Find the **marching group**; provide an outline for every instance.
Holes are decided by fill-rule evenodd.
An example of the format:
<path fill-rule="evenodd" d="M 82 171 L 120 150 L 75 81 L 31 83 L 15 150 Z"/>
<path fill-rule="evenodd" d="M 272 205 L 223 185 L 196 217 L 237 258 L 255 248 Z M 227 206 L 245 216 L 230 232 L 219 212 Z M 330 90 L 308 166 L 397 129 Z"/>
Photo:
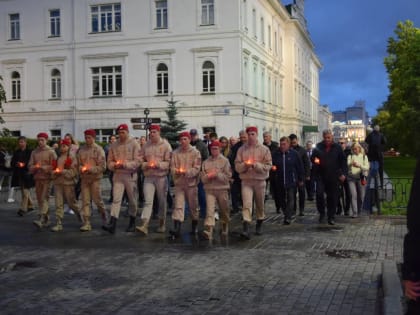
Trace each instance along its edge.
<path fill-rule="evenodd" d="M 198 233 L 199 216 L 204 217 L 204 228 L 202 235 L 207 239 L 213 239 L 216 217 L 220 216 L 221 236 L 228 236 L 230 215 L 241 210 L 243 226 L 241 237 L 251 239 L 250 227 L 254 214 L 256 218 L 255 234 L 260 236 L 265 215 L 265 200 L 272 195 L 278 213 L 283 212 L 283 224 L 288 225 L 294 221 L 296 214 L 304 216 L 305 199 L 316 201 L 320 224 L 326 219 L 329 225 L 334 225 L 340 198 L 340 191 L 346 192 L 348 202 L 342 205 L 343 214 L 355 217 L 360 214 L 365 190 L 365 179 L 372 161 L 358 142 L 353 142 L 349 149 L 344 139 L 335 144 L 331 130 L 323 130 L 323 140 L 315 146 L 308 140 L 305 148 L 300 146 L 296 134 L 281 138 L 279 143 L 272 141 L 270 132 L 264 132 L 262 144 L 258 139 L 258 129 L 251 126 L 239 132 L 239 139 L 219 137 L 212 132 L 206 143 L 199 139 L 196 129 L 179 133 L 179 145 L 174 151 L 166 139 L 160 136 L 160 125 L 149 125 L 149 140 L 130 137 L 128 125 L 122 123 L 116 129 L 118 137 L 113 136 L 113 142 L 104 149 L 95 142 L 96 132 L 92 129 L 84 130 L 85 144 L 79 147 L 70 134 L 61 140 L 57 152 L 47 144 L 48 134 L 41 131 L 37 136 L 38 146 L 32 151 L 27 148 L 25 137 L 18 137 L 18 147 L 11 160 L 11 167 L 13 171 L 12 186 L 21 188 L 22 200 L 18 213 L 21 217 L 34 208 L 29 189 L 34 186 L 38 205 L 38 219 L 33 222 L 38 229 L 50 226 L 49 199 L 52 186 L 55 198 L 55 223 L 50 229 L 55 232 L 63 230 L 64 202 L 74 211 L 81 223 L 80 232 L 91 231 L 91 206 L 93 201 L 101 215 L 103 223 L 102 228 L 112 234 L 115 232 L 123 198 L 128 200 L 129 223 L 126 231 L 148 235 L 150 221 L 155 208 L 160 222 L 157 232 L 165 234 L 170 182 L 174 184 L 174 199 L 172 203 L 172 227 L 169 232 L 171 237 L 179 238 L 187 210 L 191 219 L 191 233 Z M 112 203 L 108 213 L 102 198 L 101 179 L 107 169 L 110 173 L 112 188 Z M 142 210 L 140 223 L 136 226 L 138 206 L 138 191 L 141 191 Z M 81 206 L 75 186 L 80 184 Z"/>

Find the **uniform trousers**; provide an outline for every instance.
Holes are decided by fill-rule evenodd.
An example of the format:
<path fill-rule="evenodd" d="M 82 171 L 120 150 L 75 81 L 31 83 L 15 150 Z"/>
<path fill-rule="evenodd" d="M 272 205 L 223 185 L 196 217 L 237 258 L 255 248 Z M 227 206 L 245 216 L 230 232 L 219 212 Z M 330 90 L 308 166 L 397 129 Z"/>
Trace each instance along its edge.
<path fill-rule="evenodd" d="M 39 180 L 35 180 L 35 191 L 37 199 L 39 211 L 39 215 L 48 215 L 49 211 L 49 195 L 51 180 L 49 179 L 37 179 Z"/>
<path fill-rule="evenodd" d="M 56 218 L 62 220 L 64 216 L 64 197 L 71 210 L 72 208 L 75 212 L 79 212 L 79 206 L 76 199 L 75 192 L 75 187 L 74 185 L 70 185 L 54 184 L 55 202 L 56 209 L 55 214 L 56 212 Z"/>
<path fill-rule="evenodd" d="M 118 218 L 120 212 L 122 198 L 125 190 L 128 198 L 129 210 L 129 216 L 135 217 L 137 213 L 137 173 L 127 174 L 129 173 L 121 173 L 113 172 L 113 202 L 111 206 L 111 216 Z"/>
<path fill-rule="evenodd" d="M 144 177 L 143 187 L 144 197 L 144 205 L 141 217 L 144 220 L 150 220 L 153 208 L 154 197 L 156 192 L 156 194 L 158 205 L 158 213 L 159 219 L 164 220 L 166 219 L 167 207 L 167 203 L 168 181 L 166 174 L 165 176 L 148 176 Z"/>
<path fill-rule="evenodd" d="M 185 201 L 187 202 L 189 210 L 192 220 L 199 220 L 198 201 L 198 190 L 196 184 L 195 186 L 179 185 L 175 185 L 175 202 L 174 209 L 172 215 L 172 219 L 178 221 L 183 222 L 185 214 Z"/>
<path fill-rule="evenodd" d="M 215 217 L 216 201 L 218 205 L 220 212 L 219 211 L 221 222 L 224 223 L 228 223 L 230 220 L 229 196 L 228 190 L 214 189 L 205 189 L 206 195 L 207 212 L 206 217 L 204 223 L 205 226 L 215 226 Z"/>
<path fill-rule="evenodd" d="M 105 206 L 102 198 L 101 187 L 101 179 L 88 179 L 82 178 L 81 181 L 82 208 L 82 215 L 85 217 L 91 217 L 91 201 L 93 201 L 98 208 L 98 213 L 105 213 Z"/>
<path fill-rule="evenodd" d="M 242 181 L 242 187 L 241 187 L 243 203 L 242 215 L 245 222 L 252 222 L 252 211 L 253 201 L 255 198 L 256 212 L 256 216 L 257 220 L 261 220 L 265 219 L 264 204 L 266 184 L 266 180 L 260 180 L 246 179 Z"/>

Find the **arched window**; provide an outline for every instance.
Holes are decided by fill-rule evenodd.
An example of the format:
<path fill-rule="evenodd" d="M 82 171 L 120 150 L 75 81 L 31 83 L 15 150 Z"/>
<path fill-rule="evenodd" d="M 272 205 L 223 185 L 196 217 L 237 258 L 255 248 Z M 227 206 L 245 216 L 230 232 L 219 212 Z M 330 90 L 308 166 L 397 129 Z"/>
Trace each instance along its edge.
<path fill-rule="evenodd" d="M 167 95 L 168 93 L 168 68 L 166 64 L 162 63 L 159 63 L 157 67 L 157 94 L 160 95 Z"/>
<path fill-rule="evenodd" d="M 57 69 L 53 69 L 51 72 L 51 98 L 54 99 L 61 99 L 61 74 L 59 70 Z"/>
<path fill-rule="evenodd" d="M 21 79 L 20 75 L 17 71 L 13 71 L 11 75 L 12 94 L 12 100 L 20 100 L 21 98 Z"/>
<path fill-rule="evenodd" d="M 203 89 L 203 93 L 208 93 L 215 92 L 215 68 L 214 64 L 210 61 L 205 61 L 202 68 Z"/>

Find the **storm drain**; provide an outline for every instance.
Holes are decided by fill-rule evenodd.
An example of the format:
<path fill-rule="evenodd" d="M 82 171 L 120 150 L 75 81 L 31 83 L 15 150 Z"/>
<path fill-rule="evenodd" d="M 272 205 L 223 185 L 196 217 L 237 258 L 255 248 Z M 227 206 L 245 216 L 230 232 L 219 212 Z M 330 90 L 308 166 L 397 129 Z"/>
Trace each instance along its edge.
<path fill-rule="evenodd" d="M 38 263 L 34 261 L 19 261 L 15 262 L 12 262 L 7 264 L 0 267 L 0 274 L 3 273 L 11 271 L 16 271 L 21 270 L 27 268 L 36 268 L 38 267 Z"/>
<path fill-rule="evenodd" d="M 325 253 L 328 256 L 336 258 L 366 258 L 371 256 L 373 252 L 368 252 L 355 250 L 339 249 L 333 249 L 331 250 L 326 250 Z"/>

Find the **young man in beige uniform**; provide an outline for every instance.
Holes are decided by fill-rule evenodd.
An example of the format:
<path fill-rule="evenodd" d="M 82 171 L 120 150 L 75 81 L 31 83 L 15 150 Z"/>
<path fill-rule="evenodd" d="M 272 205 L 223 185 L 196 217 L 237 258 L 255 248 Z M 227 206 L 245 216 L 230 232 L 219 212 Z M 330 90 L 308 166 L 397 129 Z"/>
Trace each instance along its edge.
<path fill-rule="evenodd" d="M 229 160 L 221 154 L 221 143 L 217 140 L 213 140 L 209 146 L 210 148 L 210 157 L 203 162 L 200 175 L 206 194 L 206 198 L 207 210 L 204 224 L 205 228 L 202 235 L 207 239 L 213 239 L 213 231 L 215 224 L 215 215 L 216 201 L 219 207 L 221 219 L 222 228 L 221 232 L 223 236 L 227 236 L 228 232 L 228 226 L 230 219 L 229 196 L 230 180 L 232 173 Z"/>
<path fill-rule="evenodd" d="M 35 183 L 35 189 L 39 211 L 39 219 L 34 221 L 33 222 L 36 227 L 41 228 L 49 226 L 49 193 L 51 181 L 51 174 L 53 161 L 55 161 L 57 157 L 56 153 L 47 145 L 48 133 L 42 132 L 37 135 L 38 147 L 33 150 L 28 164 L 29 172 L 33 174 Z"/>
<path fill-rule="evenodd" d="M 144 176 L 143 190 L 145 200 L 141 218 L 142 222 L 141 225 L 136 227 L 137 230 L 144 235 L 148 235 L 148 225 L 152 213 L 153 203 L 155 193 L 157 194 L 157 198 L 159 205 L 159 227 L 157 232 L 161 233 L 165 232 L 166 223 L 167 201 L 168 181 L 167 177 L 169 170 L 171 154 L 172 150 L 170 144 L 165 140 L 160 137 L 160 125 L 151 125 L 149 129 L 149 141 L 141 147 L 140 156 L 140 161 Z"/>
<path fill-rule="evenodd" d="M 246 131 L 248 135 L 248 141 L 239 148 L 235 161 L 235 168 L 239 175 L 242 183 L 241 190 L 242 188 L 243 207 L 242 211 L 243 219 L 243 231 L 241 235 L 244 239 L 250 240 L 249 225 L 252 221 L 252 210 L 253 200 L 255 197 L 257 223 L 256 226 L 256 234 L 261 236 L 261 231 L 262 223 L 265 218 L 264 205 L 264 201 L 266 184 L 266 180 L 269 176 L 269 172 L 272 165 L 272 159 L 270 151 L 267 147 L 258 142 L 258 131 L 257 127 L 247 127 Z"/>
<path fill-rule="evenodd" d="M 125 190 L 127 194 L 129 202 L 129 210 L 130 220 L 126 232 L 135 232 L 135 220 L 137 212 L 137 172 L 140 162 L 140 147 L 138 141 L 137 141 L 129 136 L 128 127 L 126 124 L 122 124 L 117 127 L 117 131 L 119 138 L 116 142 L 111 145 L 108 155 L 107 165 L 109 170 L 113 172 L 113 202 L 111 206 L 111 216 L 109 224 L 102 227 L 105 230 L 112 234 L 115 233 L 116 223 L 117 219 L 118 219 L 121 206 L 121 201 Z"/>
<path fill-rule="evenodd" d="M 169 232 L 175 238 L 180 236 L 181 225 L 184 220 L 184 213 L 185 201 L 187 201 L 192 221 L 192 232 L 193 234 L 197 233 L 197 229 L 199 216 L 197 192 L 198 177 L 201 166 L 201 156 L 199 151 L 190 145 L 191 137 L 189 132 L 182 132 L 179 136 L 180 146 L 173 152 L 170 165 L 170 169 L 175 185 L 175 196 L 174 209 L 172 214 L 172 218 L 174 223 L 174 229 Z"/>
<path fill-rule="evenodd" d="M 78 180 L 78 165 L 77 158 L 74 154 L 70 152 L 71 141 L 67 139 L 60 140 L 60 155 L 54 164 L 53 162 L 52 179 L 54 184 L 54 188 L 56 212 L 56 225 L 51 228 L 51 231 L 56 232 L 63 231 L 62 222 L 64 215 L 64 199 L 69 206 L 75 213 L 81 221 L 79 206 L 76 199 L 75 190 L 75 186 Z"/>
<path fill-rule="evenodd" d="M 81 181 L 82 210 L 83 220 L 84 224 L 80 228 L 81 232 L 92 231 L 90 220 L 91 214 L 91 202 L 93 201 L 97 207 L 100 214 L 104 225 L 107 223 L 107 216 L 105 206 L 102 198 L 101 187 L 101 180 L 106 169 L 105 153 L 102 147 L 95 143 L 96 133 L 94 129 L 89 129 L 84 132 L 86 144 L 81 147 L 78 152 L 79 169 Z"/>

